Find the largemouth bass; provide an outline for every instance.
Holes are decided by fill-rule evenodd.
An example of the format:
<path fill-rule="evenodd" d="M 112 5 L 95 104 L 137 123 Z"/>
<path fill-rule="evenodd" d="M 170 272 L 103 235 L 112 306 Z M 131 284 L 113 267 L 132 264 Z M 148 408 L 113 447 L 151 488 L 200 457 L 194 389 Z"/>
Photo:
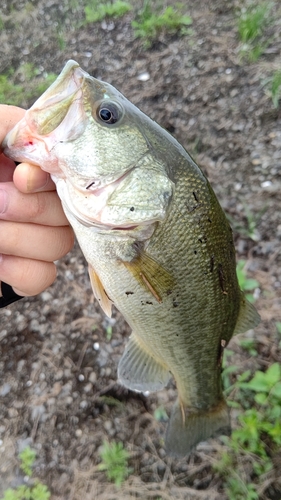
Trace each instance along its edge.
<path fill-rule="evenodd" d="M 94 294 L 106 314 L 110 317 L 112 304 L 118 308 L 133 330 L 118 366 L 118 380 L 127 388 L 138 391 L 156 391 L 164 388 L 172 376 L 176 382 L 178 397 L 171 415 L 166 438 L 166 448 L 169 453 L 180 456 L 188 454 L 200 441 L 230 431 L 229 414 L 222 390 L 221 373 L 222 352 L 232 336 L 256 326 L 260 320 L 258 314 L 239 289 L 236 273 L 235 252 L 231 228 L 206 177 L 182 146 L 166 131 L 140 111 L 112 86 L 94 78 L 80 68 L 76 61 L 68 61 L 59 77 L 26 113 L 24 117 L 8 135 L 4 142 L 4 153 L 14 160 L 34 163 L 51 174 L 66 215 L 75 232 L 89 266 L 89 272 Z"/>

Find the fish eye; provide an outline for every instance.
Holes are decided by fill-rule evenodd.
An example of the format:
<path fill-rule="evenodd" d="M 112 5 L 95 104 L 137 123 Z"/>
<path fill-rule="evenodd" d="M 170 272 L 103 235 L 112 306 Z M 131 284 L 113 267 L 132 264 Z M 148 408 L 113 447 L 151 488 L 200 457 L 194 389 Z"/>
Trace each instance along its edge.
<path fill-rule="evenodd" d="M 99 119 L 103 122 L 107 124 L 114 124 L 120 119 L 121 115 L 121 111 L 119 107 L 114 103 L 110 102 L 106 103 L 101 103 L 97 110 L 97 115 Z"/>

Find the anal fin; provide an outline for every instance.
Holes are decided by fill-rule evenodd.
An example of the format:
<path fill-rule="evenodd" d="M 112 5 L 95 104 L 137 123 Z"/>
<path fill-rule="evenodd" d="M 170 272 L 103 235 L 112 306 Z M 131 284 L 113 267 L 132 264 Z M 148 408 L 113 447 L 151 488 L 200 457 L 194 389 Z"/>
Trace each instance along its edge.
<path fill-rule="evenodd" d="M 92 287 L 95 298 L 97 299 L 101 307 L 105 313 L 108 317 L 111 317 L 112 313 L 111 308 L 112 310 L 112 302 L 107 295 L 104 289 L 99 277 L 92 267 L 89 264 L 89 274 Z"/>
<path fill-rule="evenodd" d="M 156 391 L 165 387 L 171 377 L 170 372 L 157 361 L 148 353 L 142 347 L 136 335 L 132 333 L 126 346 L 118 366 L 118 378 L 121 384 L 130 389 L 143 392 L 148 391 Z"/>

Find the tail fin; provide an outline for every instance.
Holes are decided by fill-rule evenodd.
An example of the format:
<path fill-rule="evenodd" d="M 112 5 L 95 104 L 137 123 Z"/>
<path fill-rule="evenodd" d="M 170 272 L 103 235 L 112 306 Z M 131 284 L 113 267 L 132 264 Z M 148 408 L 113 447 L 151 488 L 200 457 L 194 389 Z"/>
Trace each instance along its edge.
<path fill-rule="evenodd" d="M 191 413 L 186 409 L 182 408 L 178 399 L 175 404 L 170 419 L 167 431 L 166 440 L 166 447 L 167 453 L 175 456 L 182 457 L 189 454 L 198 443 L 207 439 L 213 437 L 223 434 L 229 435 L 231 430 L 228 408 L 223 398 L 217 406 L 206 411 L 199 411 L 196 413 Z"/>

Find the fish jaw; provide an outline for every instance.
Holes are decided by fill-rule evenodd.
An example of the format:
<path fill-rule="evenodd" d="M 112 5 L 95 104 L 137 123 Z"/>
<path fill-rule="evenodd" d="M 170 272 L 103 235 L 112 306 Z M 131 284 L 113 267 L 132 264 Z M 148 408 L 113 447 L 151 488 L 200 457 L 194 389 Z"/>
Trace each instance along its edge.
<path fill-rule="evenodd" d="M 86 74 L 75 61 L 70 60 L 65 66 L 63 70 L 56 80 L 42 95 L 26 113 L 22 119 L 17 124 L 7 135 L 4 140 L 2 146 L 5 154 L 16 161 L 28 161 L 57 176 L 64 176 L 62 166 L 54 152 L 54 148 L 58 143 L 71 141 L 83 134 L 85 126 L 85 114 L 82 89 Z"/>

